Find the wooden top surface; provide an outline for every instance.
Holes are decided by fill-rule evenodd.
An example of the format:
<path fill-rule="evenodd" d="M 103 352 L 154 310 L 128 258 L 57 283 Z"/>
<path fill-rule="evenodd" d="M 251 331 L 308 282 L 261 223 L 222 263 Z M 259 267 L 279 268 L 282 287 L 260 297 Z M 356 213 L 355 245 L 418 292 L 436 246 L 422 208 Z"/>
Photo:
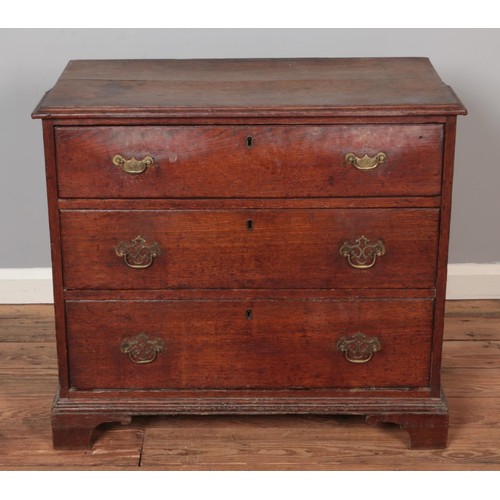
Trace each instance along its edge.
<path fill-rule="evenodd" d="M 181 60 L 90 60 L 70 61 L 53 89 L 45 95 L 33 113 L 33 118 L 112 117 L 148 116 L 155 117 L 199 117 L 252 116 L 256 117 L 291 116 L 384 116 L 466 114 L 465 108 L 450 88 L 443 83 L 427 58 L 380 58 L 316 59 L 215 59 Z"/>

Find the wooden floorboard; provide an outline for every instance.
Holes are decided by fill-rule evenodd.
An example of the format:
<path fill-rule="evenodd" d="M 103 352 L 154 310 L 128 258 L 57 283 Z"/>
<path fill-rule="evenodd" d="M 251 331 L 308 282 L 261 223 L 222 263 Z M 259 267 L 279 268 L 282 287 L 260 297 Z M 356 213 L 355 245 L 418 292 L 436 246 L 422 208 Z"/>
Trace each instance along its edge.
<path fill-rule="evenodd" d="M 50 409 L 57 384 L 53 307 L 49 305 L 0 305 L 0 466 L 0 470 L 449 470 L 500 470 L 500 329 L 500 300 L 452 301 L 447 303 L 442 378 L 450 409 L 449 446 L 444 450 L 407 450 L 407 433 L 394 425 L 365 425 L 363 417 L 315 416 L 211 416 L 134 418 L 131 425 L 108 424 L 97 429 L 92 449 L 87 451 L 54 451 L 51 444 Z"/>

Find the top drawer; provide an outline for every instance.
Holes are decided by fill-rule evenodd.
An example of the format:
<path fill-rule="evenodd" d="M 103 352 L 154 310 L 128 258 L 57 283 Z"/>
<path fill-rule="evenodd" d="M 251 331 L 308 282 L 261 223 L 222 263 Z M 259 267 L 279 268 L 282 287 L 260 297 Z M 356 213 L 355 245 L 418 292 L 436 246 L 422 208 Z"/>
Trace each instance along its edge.
<path fill-rule="evenodd" d="M 414 196 L 439 195 L 441 187 L 442 126 L 435 124 L 411 125 L 378 125 L 290 126 L 132 126 L 55 127 L 59 196 L 65 198 L 143 198 L 170 197 L 174 198 L 289 197 Z M 152 158 L 152 164 L 141 160 Z M 134 157 L 138 162 L 126 162 Z M 351 154 L 351 163 L 345 159 Z"/>

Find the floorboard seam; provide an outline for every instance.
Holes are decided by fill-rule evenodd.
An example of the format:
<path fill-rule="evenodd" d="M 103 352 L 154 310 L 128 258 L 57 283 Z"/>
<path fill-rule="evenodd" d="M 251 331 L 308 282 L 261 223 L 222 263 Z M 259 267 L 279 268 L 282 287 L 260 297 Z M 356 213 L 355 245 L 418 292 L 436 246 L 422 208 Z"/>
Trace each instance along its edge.
<path fill-rule="evenodd" d="M 142 463 L 143 455 L 145 440 L 146 433 L 146 429 L 145 428 L 142 434 L 142 440 L 140 450 L 139 452 L 138 467 L 142 467 Z"/>

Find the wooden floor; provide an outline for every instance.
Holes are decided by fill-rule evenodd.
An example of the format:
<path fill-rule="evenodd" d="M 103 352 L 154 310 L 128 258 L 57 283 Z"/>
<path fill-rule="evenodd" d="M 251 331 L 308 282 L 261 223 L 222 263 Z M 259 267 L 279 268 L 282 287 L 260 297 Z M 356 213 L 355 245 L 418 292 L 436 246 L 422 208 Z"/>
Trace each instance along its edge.
<path fill-rule="evenodd" d="M 407 434 L 398 427 L 390 425 L 366 425 L 361 417 L 274 416 L 270 417 L 172 417 L 136 418 L 130 426 L 108 425 L 97 430 L 95 443 L 90 451 L 54 451 L 51 446 L 50 407 L 56 388 L 56 362 L 52 305 L 0 305 L 0 470 L 154 469 L 171 470 L 500 470 L 500 301 L 454 301 L 447 304 L 443 368 L 443 383 L 449 404 L 450 416 L 449 446 L 446 450 L 419 451 L 406 449 Z"/>

